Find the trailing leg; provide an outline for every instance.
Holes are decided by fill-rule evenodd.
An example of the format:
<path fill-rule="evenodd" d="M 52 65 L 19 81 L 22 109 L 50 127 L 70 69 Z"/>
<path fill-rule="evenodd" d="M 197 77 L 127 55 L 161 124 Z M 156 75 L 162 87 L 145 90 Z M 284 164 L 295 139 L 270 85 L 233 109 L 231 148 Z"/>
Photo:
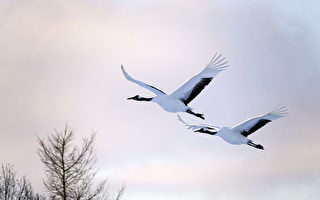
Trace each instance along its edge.
<path fill-rule="evenodd" d="M 250 139 L 247 144 L 250 146 L 254 147 L 258 149 L 264 150 L 264 149 L 262 145 L 253 143 Z"/>
<path fill-rule="evenodd" d="M 200 118 L 204 120 L 205 119 L 203 115 L 203 114 L 198 113 L 194 113 L 192 110 L 188 109 L 186 112 L 190 114 Z"/>

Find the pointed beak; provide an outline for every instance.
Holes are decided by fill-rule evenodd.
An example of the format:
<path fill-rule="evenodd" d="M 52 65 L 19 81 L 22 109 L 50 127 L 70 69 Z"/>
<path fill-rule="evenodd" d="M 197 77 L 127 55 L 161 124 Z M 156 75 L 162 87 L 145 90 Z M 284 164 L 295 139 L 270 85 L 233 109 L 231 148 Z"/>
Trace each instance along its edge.
<path fill-rule="evenodd" d="M 131 97 L 127 98 L 127 100 L 131 100 L 135 98 L 134 97 Z"/>

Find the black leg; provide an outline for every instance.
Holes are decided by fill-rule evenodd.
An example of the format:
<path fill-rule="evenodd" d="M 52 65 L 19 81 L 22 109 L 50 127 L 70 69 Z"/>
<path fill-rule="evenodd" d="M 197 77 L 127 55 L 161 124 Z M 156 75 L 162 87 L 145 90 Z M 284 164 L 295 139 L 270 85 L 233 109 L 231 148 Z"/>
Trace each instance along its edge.
<path fill-rule="evenodd" d="M 263 146 L 259 144 L 255 144 L 251 141 L 250 140 L 247 144 L 250 146 L 254 147 L 258 149 L 264 150 Z"/>
<path fill-rule="evenodd" d="M 188 109 L 186 112 L 190 114 L 200 118 L 204 120 L 205 119 L 203 115 L 203 114 L 198 113 L 194 113 L 192 110 Z"/>

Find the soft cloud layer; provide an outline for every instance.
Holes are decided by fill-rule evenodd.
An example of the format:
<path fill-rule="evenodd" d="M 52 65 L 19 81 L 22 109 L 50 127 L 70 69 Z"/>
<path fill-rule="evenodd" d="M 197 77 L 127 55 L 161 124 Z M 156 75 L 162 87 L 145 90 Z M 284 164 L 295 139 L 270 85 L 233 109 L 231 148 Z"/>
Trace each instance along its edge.
<path fill-rule="evenodd" d="M 0 89 L 2 93 L 0 103 L 0 161 L 13 163 L 20 175 L 27 175 L 39 191 L 43 190 L 41 181 L 43 169 L 36 153 L 36 135 L 45 136 L 55 128 L 62 130 L 66 122 L 76 129 L 79 138 L 87 136 L 93 130 L 98 130 L 97 145 L 99 178 L 108 176 L 113 189 L 125 182 L 127 186 L 126 199 L 134 200 L 139 199 L 222 199 L 311 199 L 319 196 L 320 166 L 318 141 L 320 137 L 317 131 L 319 119 L 320 101 L 319 35 L 317 2 L 307 1 L 303 4 L 298 1 L 271 1 L 260 3 L 248 0 L 244 2 L 232 1 L 177 1 L 173 3 L 169 1 L 150 2 L 144 1 L 89 1 L 1 1 L 0 6 Z M 262 144 L 267 150 L 261 152 L 246 146 L 232 146 L 215 137 L 199 136 L 187 130 L 176 120 L 176 116 L 162 111 L 157 105 L 125 101 L 127 96 L 138 94 L 151 95 L 147 91 L 125 80 L 121 73 L 120 64 L 124 64 L 128 72 L 134 77 L 155 85 L 169 93 L 203 68 L 215 51 L 222 52 L 231 63 L 230 69 L 220 74 L 208 88 L 191 105 L 195 110 L 206 113 L 206 122 L 220 126 L 232 126 L 250 117 L 267 112 L 280 102 L 288 107 L 290 115 L 273 123 L 253 135 L 252 139 Z M 193 117 L 182 115 L 190 122 L 197 121 Z"/>

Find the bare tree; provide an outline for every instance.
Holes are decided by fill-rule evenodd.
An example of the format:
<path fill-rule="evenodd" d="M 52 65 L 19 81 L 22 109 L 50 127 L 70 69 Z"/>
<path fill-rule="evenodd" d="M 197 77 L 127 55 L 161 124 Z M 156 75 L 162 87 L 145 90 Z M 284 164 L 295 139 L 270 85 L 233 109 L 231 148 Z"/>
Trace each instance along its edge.
<path fill-rule="evenodd" d="M 2 165 L 0 175 L 0 199 L 8 200 L 10 199 L 14 199 L 14 197 L 16 190 L 17 185 L 16 184 L 16 173 L 13 169 L 12 165 L 7 164 L 6 166 Z"/>
<path fill-rule="evenodd" d="M 38 194 L 34 192 L 30 182 L 25 176 L 18 180 L 16 177 L 16 171 L 13 170 L 13 166 L 9 164 L 6 164 L 1 166 L 0 177 L 0 199 L 3 200 L 45 200 L 45 197 Z"/>
<path fill-rule="evenodd" d="M 84 138 L 80 149 L 73 145 L 75 132 L 66 125 L 64 131 L 60 132 L 56 131 L 48 136 L 47 140 L 38 137 L 39 148 L 38 149 L 38 153 L 45 167 L 46 175 L 46 179 L 44 180 L 44 184 L 47 190 L 50 194 L 51 199 L 72 200 L 101 200 L 108 199 L 106 193 L 107 189 L 105 180 L 101 182 L 94 187 L 93 182 L 96 172 L 94 169 L 94 165 L 96 162 L 96 157 L 94 145 L 96 134 L 91 134 L 89 138 Z M 124 190 L 123 186 L 118 195 L 120 200 Z"/>

